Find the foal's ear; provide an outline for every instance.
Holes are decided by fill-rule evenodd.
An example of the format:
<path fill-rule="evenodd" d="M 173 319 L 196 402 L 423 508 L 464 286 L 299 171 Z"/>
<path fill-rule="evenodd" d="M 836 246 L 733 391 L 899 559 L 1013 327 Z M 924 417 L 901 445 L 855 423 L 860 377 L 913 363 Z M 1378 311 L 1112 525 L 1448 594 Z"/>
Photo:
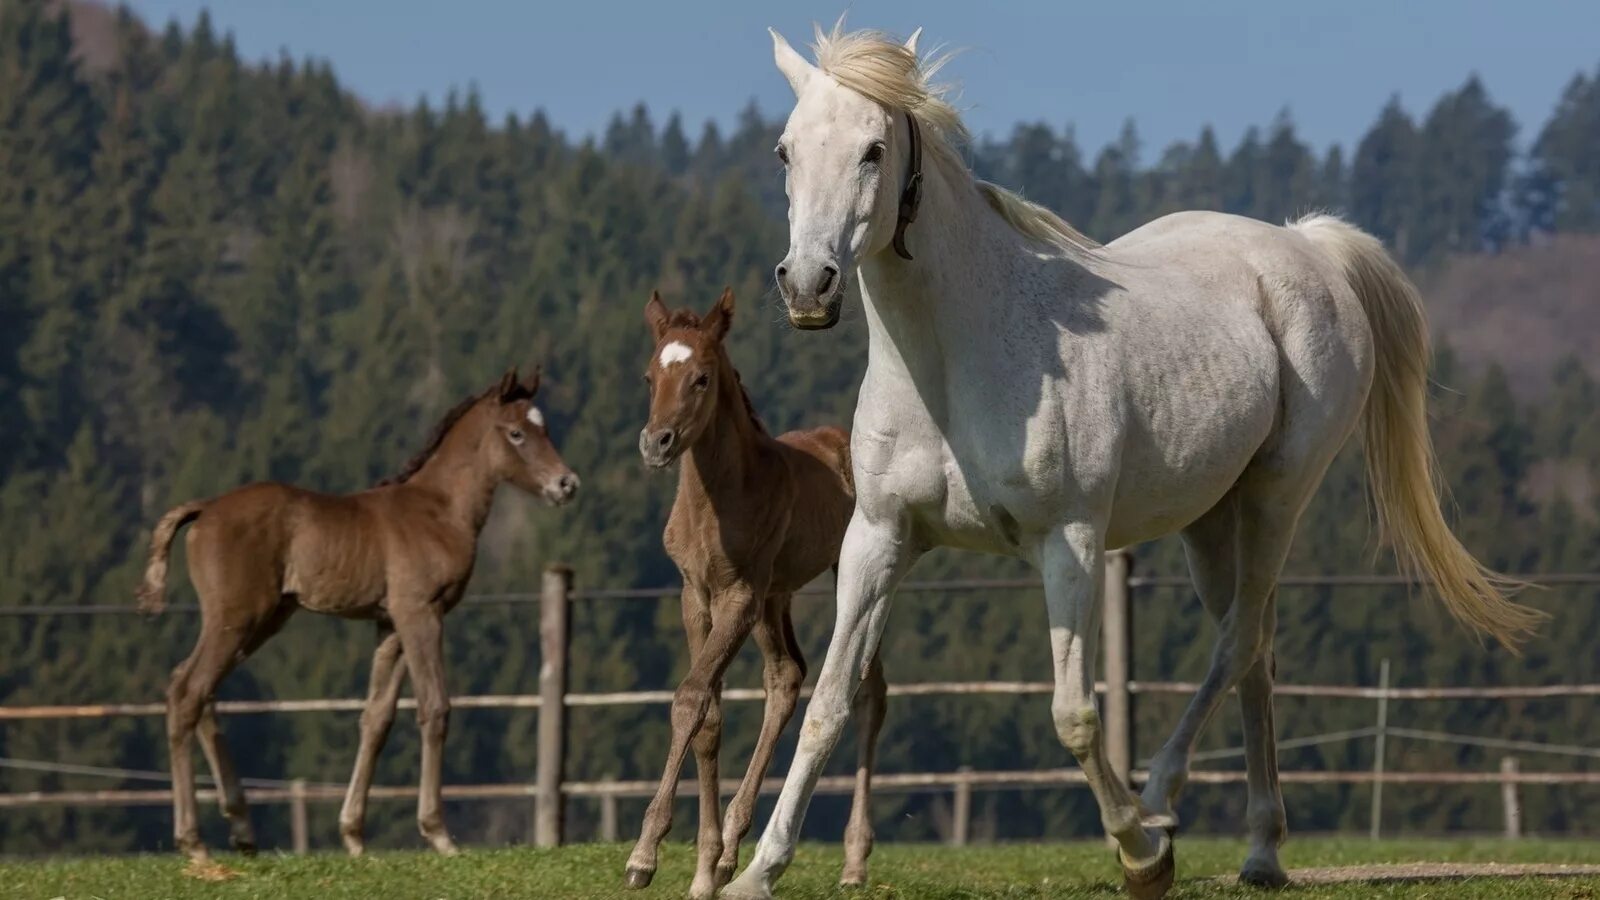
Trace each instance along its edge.
<path fill-rule="evenodd" d="M 539 388 L 542 376 L 542 365 L 536 365 L 532 375 L 529 379 L 521 383 L 521 389 L 528 399 L 532 399 L 536 395 Z"/>
<path fill-rule="evenodd" d="M 518 388 L 518 375 L 516 367 L 512 367 L 505 372 L 496 390 L 497 398 L 503 403 L 510 402 L 515 399 Z"/>
<path fill-rule="evenodd" d="M 716 340 L 721 341 L 731 328 L 734 309 L 734 295 L 730 287 L 725 287 L 723 293 L 702 320 L 701 329 L 712 336 Z"/>
<path fill-rule="evenodd" d="M 651 296 L 644 309 L 645 318 L 657 341 L 664 335 L 667 329 L 670 315 L 668 310 L 661 298 L 658 291 L 652 291 Z"/>
<path fill-rule="evenodd" d="M 804 59 L 775 29 L 768 28 L 773 40 L 775 64 L 788 81 L 797 97 L 801 94 L 815 71 L 815 67 Z"/>

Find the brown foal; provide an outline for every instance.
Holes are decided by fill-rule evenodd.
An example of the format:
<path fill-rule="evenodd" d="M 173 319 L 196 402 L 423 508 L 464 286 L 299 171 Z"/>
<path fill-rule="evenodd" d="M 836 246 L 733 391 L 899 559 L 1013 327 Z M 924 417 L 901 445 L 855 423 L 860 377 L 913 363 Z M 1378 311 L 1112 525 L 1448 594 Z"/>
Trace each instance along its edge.
<path fill-rule="evenodd" d="M 177 848 L 199 863 L 209 858 L 197 828 L 190 739 L 196 730 L 216 781 L 234 847 L 249 854 L 255 847 L 244 794 L 216 721 L 212 699 L 219 681 L 281 628 L 296 609 L 377 622 L 378 632 L 356 763 L 340 817 L 341 835 L 350 854 L 361 855 L 366 802 L 377 756 L 393 721 L 405 667 L 410 673 L 423 740 L 418 815 L 421 834 L 442 854 L 457 852 L 442 820 L 439 775 L 449 710 L 442 655 L 442 617 L 460 600 L 473 568 L 477 541 L 498 486 L 506 481 L 557 506 L 573 499 L 579 481 L 551 444 L 540 410 L 532 404 L 540 377 L 523 383 L 512 369 L 495 386 L 456 405 L 435 428 L 426 447 L 398 475 L 358 494 L 331 496 L 276 483 L 259 483 L 171 509 L 157 524 L 139 600 L 141 609 L 156 613 L 163 607 L 170 546 L 179 527 L 195 521 L 187 535 L 188 569 L 199 599 L 203 625 L 193 653 L 174 670 L 167 695 L 168 736 L 173 783 L 174 825 Z"/>
<path fill-rule="evenodd" d="M 722 344 L 733 319 L 733 294 L 727 290 L 703 319 L 684 309 L 670 312 L 655 293 L 644 310 L 656 344 L 645 377 L 650 386 L 650 417 L 639 439 L 645 464 L 661 469 L 681 457 L 677 494 L 664 535 L 664 545 L 683 576 L 682 614 L 691 654 L 690 670 L 676 690 L 671 711 L 671 743 L 661 783 L 649 806 L 625 873 L 629 887 L 647 887 L 656 871 L 658 846 L 670 829 L 673 800 L 685 755 L 692 742 L 700 786 L 698 857 L 690 897 L 710 897 L 730 879 L 738 863 L 738 843 L 749 830 L 758 793 L 783 728 L 795 712 L 805 669 L 789 610 L 793 593 L 838 562 L 839 548 L 855 504 L 847 432 L 830 426 L 771 437 L 759 421 Z M 720 699 L 725 671 L 752 630 L 764 658 L 765 710 L 757 746 L 720 829 L 718 760 L 722 722 Z M 861 737 L 857 781 L 847 836 L 843 884 L 863 884 L 873 836 L 869 807 L 870 777 L 887 688 L 876 658 L 855 701 Z"/>

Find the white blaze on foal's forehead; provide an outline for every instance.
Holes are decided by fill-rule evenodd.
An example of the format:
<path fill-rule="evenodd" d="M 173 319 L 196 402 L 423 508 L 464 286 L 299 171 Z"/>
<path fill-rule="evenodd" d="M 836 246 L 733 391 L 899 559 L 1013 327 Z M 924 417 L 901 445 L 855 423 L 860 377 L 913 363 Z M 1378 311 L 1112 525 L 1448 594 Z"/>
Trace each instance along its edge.
<path fill-rule="evenodd" d="M 688 360 L 694 353 L 689 346 L 680 341 L 672 341 L 663 347 L 659 356 L 659 363 L 664 368 Z"/>
<path fill-rule="evenodd" d="M 537 407 L 529 406 L 526 417 L 529 422 L 535 426 L 540 427 L 544 427 L 545 421 L 541 411 Z"/>

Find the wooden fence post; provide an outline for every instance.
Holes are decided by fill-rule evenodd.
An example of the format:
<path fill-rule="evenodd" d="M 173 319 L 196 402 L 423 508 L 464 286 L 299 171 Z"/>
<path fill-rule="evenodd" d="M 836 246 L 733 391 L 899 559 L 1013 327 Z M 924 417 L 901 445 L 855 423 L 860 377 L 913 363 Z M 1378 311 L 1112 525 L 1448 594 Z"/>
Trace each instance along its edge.
<path fill-rule="evenodd" d="M 291 843 L 293 852 L 298 855 L 306 855 L 309 851 L 309 838 L 307 800 L 307 782 L 302 778 L 295 778 L 290 783 L 290 813 Z"/>
<path fill-rule="evenodd" d="M 1390 659 L 1383 658 L 1380 665 L 1375 736 L 1371 809 L 1369 832 L 1370 839 L 1375 841 L 1381 839 L 1381 818 L 1382 814 L 1384 762 L 1386 747 L 1386 738 L 1388 691 L 1390 680 Z"/>
<path fill-rule="evenodd" d="M 539 678 L 540 707 L 537 736 L 535 842 L 540 847 L 558 846 L 563 842 L 564 800 L 562 793 L 566 744 L 566 715 L 565 698 L 568 688 L 568 652 L 570 641 L 570 611 L 573 574 L 569 567 L 554 564 L 545 570 L 542 581 L 540 607 L 541 664 Z"/>
<path fill-rule="evenodd" d="M 1105 555 L 1105 600 L 1103 614 L 1102 641 L 1104 648 L 1106 694 L 1103 709 L 1107 761 L 1119 778 L 1129 784 L 1133 760 L 1131 701 L 1129 686 L 1131 678 L 1131 617 L 1129 579 L 1132 557 L 1123 549 Z"/>
<path fill-rule="evenodd" d="M 618 817 L 618 807 L 619 801 L 617 795 L 609 791 L 600 795 L 600 814 L 599 819 L 600 841 L 613 844 L 619 840 Z M 616 780 L 614 775 L 607 775 L 604 781 L 611 782 Z"/>
<path fill-rule="evenodd" d="M 958 773 L 961 777 L 954 786 L 954 793 L 952 807 L 952 824 L 950 842 L 952 846 L 962 847 L 968 845 L 971 814 L 972 787 L 970 779 L 971 767 L 963 765 L 958 768 Z"/>
<path fill-rule="evenodd" d="M 1517 839 L 1522 837 L 1521 813 L 1517 782 L 1510 779 L 1520 771 L 1517 757 L 1509 756 L 1501 760 L 1501 776 L 1511 776 L 1502 781 L 1501 788 L 1504 811 L 1504 836 L 1509 839 Z"/>

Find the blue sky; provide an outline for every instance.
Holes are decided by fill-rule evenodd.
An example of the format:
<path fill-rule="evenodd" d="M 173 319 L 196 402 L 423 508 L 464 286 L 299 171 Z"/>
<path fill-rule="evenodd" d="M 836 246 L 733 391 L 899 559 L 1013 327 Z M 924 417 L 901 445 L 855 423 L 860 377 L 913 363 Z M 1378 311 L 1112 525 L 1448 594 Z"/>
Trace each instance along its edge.
<path fill-rule="evenodd" d="M 330 59 L 343 82 L 370 101 L 406 103 L 475 83 L 491 113 L 546 111 L 559 128 L 578 135 L 599 131 L 613 112 L 644 100 L 660 124 L 676 108 L 695 135 L 707 117 L 725 124 L 752 98 L 771 116 L 786 113 L 791 97 L 772 64 L 766 25 L 776 26 L 798 47 L 816 19 L 828 22 L 847 9 L 850 25 L 904 33 L 924 25 L 926 45 L 940 42 L 964 50 L 947 71 L 962 87 L 961 104 L 975 133 L 1005 134 L 1017 121 L 1042 119 L 1058 126 L 1071 124 L 1090 153 L 1115 137 L 1127 117 L 1138 123 L 1148 162 L 1170 140 L 1191 138 L 1209 122 L 1227 147 L 1287 106 L 1304 138 L 1316 146 L 1355 141 L 1395 91 L 1415 116 L 1476 70 L 1496 101 L 1512 109 L 1525 144 L 1543 123 L 1564 84 L 1579 70 L 1593 73 L 1600 62 L 1600 3 L 1593 0 L 1353 0 L 1328 5 L 1279 0 L 1119 0 L 1001 3 L 985 0 L 861 0 L 847 5 L 713 0 L 539 3 L 510 0 L 133 0 L 132 6 L 154 24 L 175 17 L 189 23 L 203 6 L 249 58 L 275 57 L 280 50 Z"/>

